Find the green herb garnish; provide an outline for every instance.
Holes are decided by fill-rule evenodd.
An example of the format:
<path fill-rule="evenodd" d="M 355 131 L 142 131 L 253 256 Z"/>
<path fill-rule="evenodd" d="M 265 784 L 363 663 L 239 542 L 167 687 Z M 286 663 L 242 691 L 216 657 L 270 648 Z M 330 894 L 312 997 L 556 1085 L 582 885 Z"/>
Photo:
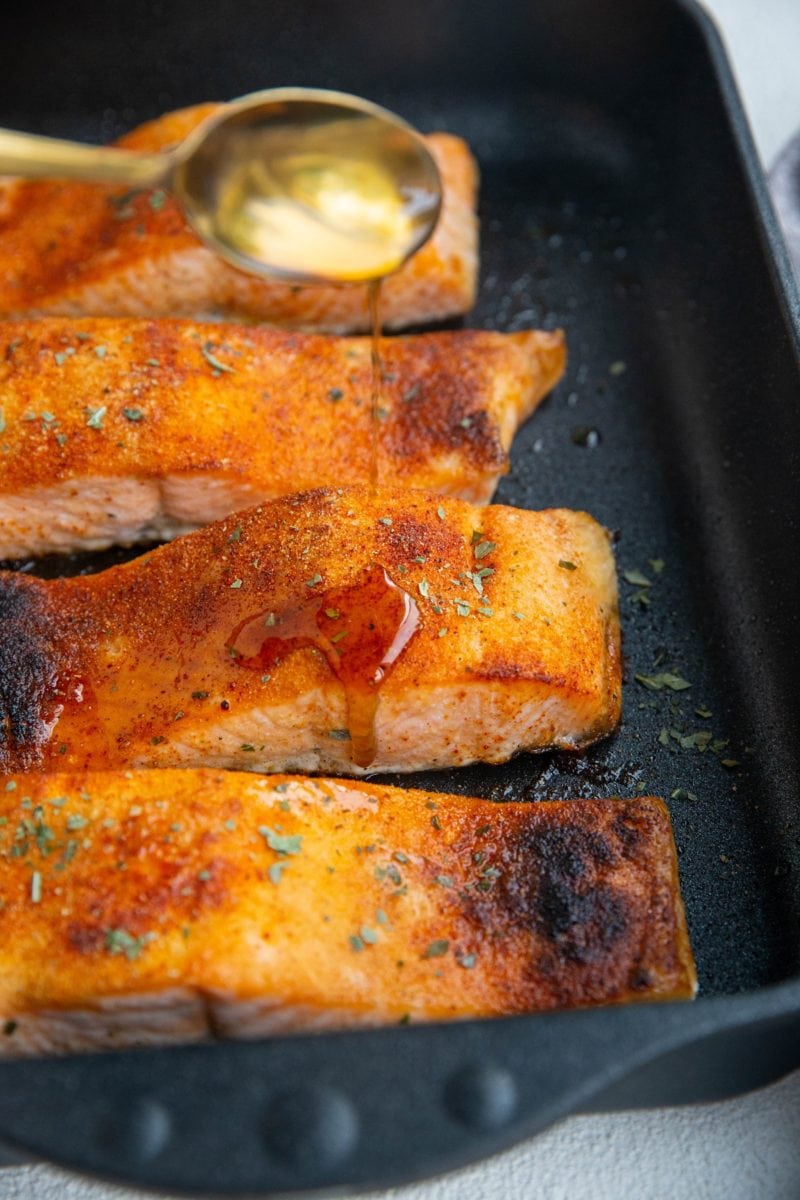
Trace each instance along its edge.
<path fill-rule="evenodd" d="M 267 826 L 261 826 L 258 831 L 265 839 L 269 848 L 282 855 L 298 855 L 301 851 L 303 835 L 280 835 Z"/>
<path fill-rule="evenodd" d="M 103 420 L 107 411 L 107 406 L 102 406 L 96 409 L 87 408 L 88 417 L 85 423 L 87 427 L 99 430 L 103 428 Z"/>
<path fill-rule="evenodd" d="M 271 882 L 276 886 L 280 884 L 282 875 L 282 873 L 287 869 L 288 863 L 279 861 L 274 863 L 269 867 L 268 876 Z"/>
<path fill-rule="evenodd" d="M 642 674 L 636 674 L 633 679 L 650 690 L 658 691 L 667 688 L 674 691 L 686 690 L 692 687 L 690 683 L 678 675 L 667 672 L 649 676 Z"/>
<path fill-rule="evenodd" d="M 147 933 L 136 938 L 122 928 L 106 930 L 105 947 L 112 955 L 124 954 L 129 961 L 137 959 L 146 945 L 154 939 L 156 935 L 152 933 Z"/>
<path fill-rule="evenodd" d="M 436 939 L 430 943 L 420 956 L 425 959 L 442 957 L 447 954 L 449 947 L 449 941 L 445 939 Z"/>
<path fill-rule="evenodd" d="M 638 570 L 627 570 L 622 573 L 624 578 L 630 585 L 647 588 L 652 586 L 651 581 Z"/>
<path fill-rule="evenodd" d="M 223 363 L 214 356 L 213 349 L 213 343 L 209 341 L 205 343 L 202 349 L 202 353 L 206 361 L 213 369 L 216 373 L 235 373 L 233 368 Z"/>

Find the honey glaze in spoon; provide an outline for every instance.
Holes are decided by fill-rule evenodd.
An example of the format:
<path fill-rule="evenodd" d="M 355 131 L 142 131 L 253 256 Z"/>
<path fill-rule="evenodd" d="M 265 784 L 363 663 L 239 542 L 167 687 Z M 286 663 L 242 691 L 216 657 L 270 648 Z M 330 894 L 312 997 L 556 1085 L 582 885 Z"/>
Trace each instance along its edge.
<path fill-rule="evenodd" d="M 397 270 L 429 237 L 439 216 L 441 189 L 438 169 L 423 139 L 400 118 L 364 100 L 341 93 L 303 89 L 278 89 L 242 98 L 201 124 L 177 151 L 172 185 L 198 235 L 236 266 L 301 283 L 355 283 L 381 279 Z"/>

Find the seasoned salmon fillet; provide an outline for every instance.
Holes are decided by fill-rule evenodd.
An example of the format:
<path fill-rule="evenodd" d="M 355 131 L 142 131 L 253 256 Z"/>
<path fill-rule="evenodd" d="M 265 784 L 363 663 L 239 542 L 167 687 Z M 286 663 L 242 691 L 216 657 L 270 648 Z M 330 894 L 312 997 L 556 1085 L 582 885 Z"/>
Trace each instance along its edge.
<path fill-rule="evenodd" d="M 0 315 L 80 314 L 117 316 L 230 315 L 332 332 L 368 329 L 366 287 L 297 287 L 238 271 L 201 243 L 188 226 L 177 203 L 161 189 L 140 192 L 90 183 L 10 180 L 0 184 Z M 387 329 L 433 321 L 465 313 L 473 305 L 477 272 L 476 165 L 465 143 L 455 136 L 434 132 L 426 140 L 443 179 L 443 207 L 434 236 L 382 287 L 381 312 Z M 118 144 L 140 152 L 154 152 L 176 145 L 219 106 L 207 103 L 165 115 L 130 132 Z"/>
<path fill-rule="evenodd" d="M 205 770 L 8 777 L 0 781 L 0 1025 L 0 1054 L 26 1054 L 221 1036 L 241 1037 L 306 1029 L 487 1016 L 622 1002 L 691 998 L 695 983 L 668 814 L 660 799 L 502 803 L 328 779 L 265 777 Z"/>
<path fill-rule="evenodd" d="M 0 444 L 0 559 L 169 538 L 266 499 L 323 485 L 370 481 L 374 439 L 379 475 L 384 482 L 487 501 L 508 466 L 508 453 L 515 431 L 563 374 L 565 351 L 562 333 L 462 331 L 386 339 L 382 343 L 383 389 L 377 421 L 372 419 L 369 339 L 300 334 L 232 325 L 207 326 L 190 321 L 44 318 L 0 324 Z"/>
<path fill-rule="evenodd" d="M 363 487 L 325 490 L 278 499 L 228 518 L 128 563 L 91 576 L 47 581 L 0 571 L 0 768 L 7 770 L 195 766 L 353 773 L 457 766 L 474 761 L 501 762 L 521 749 L 579 748 L 609 733 L 619 719 L 621 686 L 615 569 L 607 532 L 585 513 L 557 510 L 530 512 L 497 505 L 484 509 L 421 492 Z"/>

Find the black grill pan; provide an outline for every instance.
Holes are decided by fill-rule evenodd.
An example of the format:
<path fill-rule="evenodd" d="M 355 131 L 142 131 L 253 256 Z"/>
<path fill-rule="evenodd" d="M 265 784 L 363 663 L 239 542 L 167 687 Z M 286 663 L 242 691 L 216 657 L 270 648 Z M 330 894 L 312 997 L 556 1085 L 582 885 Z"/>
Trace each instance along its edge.
<path fill-rule="evenodd" d="M 406 778 L 405 782 L 502 799 L 654 793 L 669 796 L 702 995 L 694 1005 L 639 1006 L 512 1019 L 0 1064 L 0 1135 L 9 1146 L 98 1174 L 174 1191 L 232 1195 L 383 1186 L 451 1168 L 497 1150 L 572 1111 L 715 1099 L 754 1087 L 800 1065 L 800 537 L 800 371 L 797 297 L 730 72 L 713 28 L 696 5 L 678 0 L 514 0 L 496 7 L 477 0 L 376 0 L 361 6 L 342 0 L 240 0 L 104 5 L 47 5 L 45 35 L 35 7 L 16 5 L 5 19 L 6 62 L 0 80 L 0 123 L 56 134 L 103 139 L 169 107 L 276 85 L 302 83 L 353 90 L 394 108 L 424 128 L 446 128 L 468 137 L 482 163 L 482 285 L 472 324 L 502 329 L 564 325 L 571 346 L 568 377 L 520 436 L 498 499 L 519 505 L 585 507 L 617 533 L 620 571 L 645 573 L 651 587 L 622 580 L 626 688 L 623 723 L 617 735 L 583 755 L 524 756 L 505 766 Z M 634 677 L 667 671 L 683 676 L 691 689 L 651 691 Z M 113 557 L 19 565 L 43 573 L 98 568 Z"/>

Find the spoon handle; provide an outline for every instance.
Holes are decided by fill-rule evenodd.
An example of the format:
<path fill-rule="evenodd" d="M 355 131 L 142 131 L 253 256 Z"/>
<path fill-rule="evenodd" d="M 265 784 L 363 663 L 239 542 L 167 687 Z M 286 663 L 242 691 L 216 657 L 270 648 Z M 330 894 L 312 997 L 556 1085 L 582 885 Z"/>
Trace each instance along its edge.
<path fill-rule="evenodd" d="M 26 178 L 71 179 L 110 184 L 117 183 L 150 188 L 167 182 L 172 170 L 172 157 L 168 154 L 142 154 L 126 150 L 97 146 L 0 129 L 0 175 L 18 176 Z"/>

